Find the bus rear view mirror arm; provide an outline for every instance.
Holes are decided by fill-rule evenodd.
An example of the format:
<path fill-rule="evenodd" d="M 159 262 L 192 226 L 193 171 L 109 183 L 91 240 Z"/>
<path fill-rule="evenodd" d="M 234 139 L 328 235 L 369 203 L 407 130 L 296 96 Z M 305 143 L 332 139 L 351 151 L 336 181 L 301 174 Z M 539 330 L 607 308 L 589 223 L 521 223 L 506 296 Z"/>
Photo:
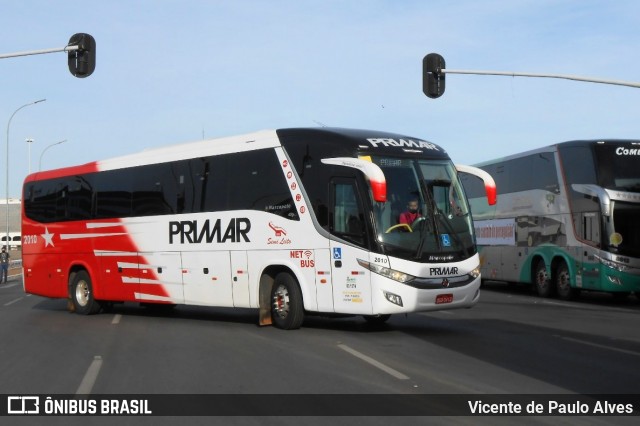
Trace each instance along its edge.
<path fill-rule="evenodd" d="M 483 170 L 479 168 L 471 166 L 461 165 L 456 165 L 456 170 L 459 172 L 470 174 L 475 176 L 481 179 L 484 183 L 487 200 L 489 205 L 495 205 L 497 201 L 497 191 L 496 184 L 493 178 L 490 174 Z"/>
<path fill-rule="evenodd" d="M 360 159 L 345 157 L 337 157 L 335 158 L 328 158 L 320 160 L 323 164 L 334 165 L 359 169 L 365 176 L 369 182 L 372 190 L 374 201 L 379 202 L 387 202 L 386 178 L 380 167 L 372 162 Z"/>

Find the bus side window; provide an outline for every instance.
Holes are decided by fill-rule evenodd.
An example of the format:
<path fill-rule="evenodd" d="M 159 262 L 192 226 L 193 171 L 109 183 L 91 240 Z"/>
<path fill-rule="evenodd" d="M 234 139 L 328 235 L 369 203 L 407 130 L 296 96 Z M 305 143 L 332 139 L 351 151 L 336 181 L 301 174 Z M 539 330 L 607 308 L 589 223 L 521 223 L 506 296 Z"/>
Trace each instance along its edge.
<path fill-rule="evenodd" d="M 583 239 L 600 248 L 600 243 L 601 239 L 600 234 L 600 216 L 599 212 L 585 212 L 575 216 L 581 219 L 581 227 L 577 228 Z"/>

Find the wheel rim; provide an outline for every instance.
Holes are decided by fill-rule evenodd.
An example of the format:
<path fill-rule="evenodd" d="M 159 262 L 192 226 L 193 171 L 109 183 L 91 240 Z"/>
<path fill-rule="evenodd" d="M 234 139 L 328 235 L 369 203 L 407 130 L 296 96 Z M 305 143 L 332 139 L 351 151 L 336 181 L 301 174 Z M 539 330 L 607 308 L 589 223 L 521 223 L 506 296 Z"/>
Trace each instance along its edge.
<path fill-rule="evenodd" d="M 562 269 L 558 274 L 558 290 L 563 294 L 567 294 L 570 290 L 569 272 L 565 269 Z"/>
<path fill-rule="evenodd" d="M 77 303 L 81 306 L 85 307 L 88 303 L 90 295 L 89 285 L 86 281 L 82 280 L 83 281 L 78 282 L 76 286 L 76 290 L 75 294 Z"/>
<path fill-rule="evenodd" d="M 546 290 L 549 285 L 546 269 L 543 267 L 539 267 L 536 274 L 536 283 L 539 289 Z"/>
<path fill-rule="evenodd" d="M 277 316 L 281 318 L 286 318 L 288 314 L 290 309 L 289 294 L 288 289 L 283 285 L 279 285 L 274 292 L 272 301 L 273 309 Z"/>

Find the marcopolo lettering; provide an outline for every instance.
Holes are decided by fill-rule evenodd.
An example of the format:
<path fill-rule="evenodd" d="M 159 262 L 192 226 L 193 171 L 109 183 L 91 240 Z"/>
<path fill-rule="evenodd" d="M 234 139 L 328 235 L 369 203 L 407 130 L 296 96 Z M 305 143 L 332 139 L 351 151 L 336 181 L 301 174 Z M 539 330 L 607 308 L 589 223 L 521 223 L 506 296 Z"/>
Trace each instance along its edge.
<path fill-rule="evenodd" d="M 387 147 L 410 148 L 414 148 L 434 150 L 439 151 L 438 147 L 434 144 L 426 141 L 419 140 L 405 139 L 379 138 L 370 138 L 366 140 L 373 146 L 377 148 L 381 145 Z"/>
<path fill-rule="evenodd" d="M 169 221 L 169 243 L 174 245 L 174 242 L 182 244 L 187 244 L 239 242 L 250 242 L 248 235 L 251 228 L 251 221 L 247 218 L 232 218 L 227 225 L 224 232 L 222 226 L 221 219 L 217 219 L 213 222 L 208 219 L 199 224 L 197 220 L 189 221 Z"/>

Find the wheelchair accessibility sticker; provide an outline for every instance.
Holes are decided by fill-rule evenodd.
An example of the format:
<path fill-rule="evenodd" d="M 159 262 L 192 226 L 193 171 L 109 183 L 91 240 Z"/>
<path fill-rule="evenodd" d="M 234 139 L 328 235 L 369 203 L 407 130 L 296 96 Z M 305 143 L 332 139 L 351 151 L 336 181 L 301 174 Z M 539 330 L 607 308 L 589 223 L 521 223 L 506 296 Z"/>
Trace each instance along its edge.
<path fill-rule="evenodd" d="M 449 247 L 451 246 L 451 242 L 449 234 L 441 234 L 441 241 L 443 246 L 445 247 Z"/>
<path fill-rule="evenodd" d="M 341 248 L 337 247 L 336 247 L 334 248 L 333 249 L 333 259 L 338 260 L 339 260 L 342 258 L 341 253 Z"/>

